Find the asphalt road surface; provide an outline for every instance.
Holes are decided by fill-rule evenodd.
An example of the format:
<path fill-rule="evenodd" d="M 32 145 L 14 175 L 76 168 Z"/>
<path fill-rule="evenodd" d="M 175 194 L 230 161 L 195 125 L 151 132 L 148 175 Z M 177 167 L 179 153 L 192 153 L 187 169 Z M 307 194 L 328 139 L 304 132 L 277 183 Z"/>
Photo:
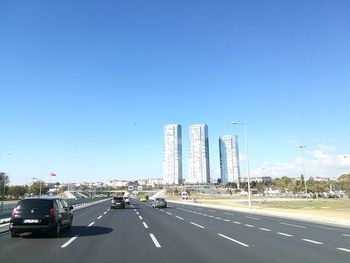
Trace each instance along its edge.
<path fill-rule="evenodd" d="M 151 202 L 141 203 L 136 200 L 132 200 L 132 205 L 122 209 L 110 209 L 110 200 L 74 212 L 74 223 L 71 231 L 62 231 L 59 238 L 51 238 L 45 235 L 23 234 L 18 238 L 11 238 L 6 226 L 0 226 L 0 262 L 10 263 L 15 262 L 48 262 L 52 263 L 73 262 L 163 262 L 218 262 L 222 263 L 229 262 L 267 262 L 306 262 L 310 263 L 335 262 L 350 262 L 350 229 L 301 221 L 241 213 L 209 208 L 186 205 L 172 204 L 166 209 L 157 209 L 151 208 Z"/>

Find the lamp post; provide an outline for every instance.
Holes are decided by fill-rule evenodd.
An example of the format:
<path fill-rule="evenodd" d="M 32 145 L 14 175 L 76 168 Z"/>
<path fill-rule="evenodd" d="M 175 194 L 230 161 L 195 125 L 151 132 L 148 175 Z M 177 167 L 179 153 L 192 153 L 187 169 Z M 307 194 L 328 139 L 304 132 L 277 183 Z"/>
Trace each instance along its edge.
<path fill-rule="evenodd" d="M 248 198 L 249 208 L 252 208 L 251 203 L 251 195 L 250 180 L 250 176 L 249 159 L 248 151 L 247 134 L 247 125 L 243 123 L 233 122 L 230 123 L 234 125 L 239 125 L 244 126 L 245 142 L 246 160 L 246 164 L 248 184 Z"/>
<path fill-rule="evenodd" d="M 300 148 L 302 160 L 303 168 L 303 170 L 304 184 L 306 196 L 308 197 L 307 194 L 307 187 L 305 173 L 305 167 L 304 154 L 303 149 L 306 148 L 306 145 L 300 145 L 296 147 Z"/>

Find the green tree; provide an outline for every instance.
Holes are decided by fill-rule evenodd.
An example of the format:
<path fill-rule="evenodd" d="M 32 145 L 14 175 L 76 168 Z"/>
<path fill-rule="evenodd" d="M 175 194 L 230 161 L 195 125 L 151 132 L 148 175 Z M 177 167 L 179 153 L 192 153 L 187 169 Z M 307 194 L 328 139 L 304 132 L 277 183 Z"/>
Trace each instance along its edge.
<path fill-rule="evenodd" d="M 8 195 L 9 195 L 15 198 L 16 199 L 18 199 L 26 194 L 28 190 L 28 187 L 26 186 L 10 186 L 9 188 Z"/>
<path fill-rule="evenodd" d="M 28 192 L 33 195 L 40 195 L 40 187 L 41 189 L 41 194 L 43 195 L 47 194 L 47 193 L 49 189 L 43 181 L 39 180 L 40 181 L 33 182 L 31 186 L 30 185 L 29 190 Z"/>
<path fill-rule="evenodd" d="M 347 193 L 350 199 L 350 173 L 346 174 L 344 174 L 339 177 L 338 176 L 337 188 L 339 188 Z"/>
<path fill-rule="evenodd" d="M 2 172 L 0 172 L 0 192 L 2 199 L 5 199 L 6 193 L 8 189 L 9 179 L 8 175 L 6 173 Z"/>

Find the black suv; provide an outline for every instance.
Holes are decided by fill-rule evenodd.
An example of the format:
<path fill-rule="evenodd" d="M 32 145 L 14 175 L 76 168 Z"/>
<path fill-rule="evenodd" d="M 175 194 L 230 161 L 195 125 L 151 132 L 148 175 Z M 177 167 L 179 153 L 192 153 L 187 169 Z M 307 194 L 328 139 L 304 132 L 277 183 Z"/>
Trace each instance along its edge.
<path fill-rule="evenodd" d="M 125 202 L 124 197 L 116 196 L 118 197 L 113 197 L 111 205 L 111 209 L 116 208 L 123 208 L 124 210 L 125 206 Z"/>
<path fill-rule="evenodd" d="M 28 198 L 20 200 L 12 213 L 9 227 L 12 237 L 19 237 L 20 233 L 29 232 L 47 232 L 51 235 L 56 237 L 60 234 L 61 228 L 65 227 L 69 229 L 71 228 L 73 220 L 72 206 L 68 206 L 67 202 L 60 198 L 47 197 L 43 198 Z"/>

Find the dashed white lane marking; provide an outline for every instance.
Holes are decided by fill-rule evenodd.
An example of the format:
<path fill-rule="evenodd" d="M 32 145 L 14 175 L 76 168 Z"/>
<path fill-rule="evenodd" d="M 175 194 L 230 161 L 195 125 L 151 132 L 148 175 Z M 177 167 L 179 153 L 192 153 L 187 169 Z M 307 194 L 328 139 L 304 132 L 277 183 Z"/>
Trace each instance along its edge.
<path fill-rule="evenodd" d="M 207 217 L 213 218 L 215 216 L 210 215 Z"/>
<path fill-rule="evenodd" d="M 147 230 L 149 228 L 147 224 L 144 222 L 143 223 L 144 226 Z"/>
<path fill-rule="evenodd" d="M 209 216 L 206 214 L 201 214 L 204 216 Z"/>
<path fill-rule="evenodd" d="M 87 227 L 90 227 L 95 224 L 95 222 L 91 222 Z"/>
<path fill-rule="evenodd" d="M 140 215 L 139 218 L 140 220 L 144 220 L 143 219 Z"/>
<path fill-rule="evenodd" d="M 258 228 L 263 231 L 270 232 L 272 230 L 265 228 Z"/>
<path fill-rule="evenodd" d="M 173 214 L 169 212 L 165 212 L 169 215 L 171 215 Z"/>
<path fill-rule="evenodd" d="M 159 209 L 159 211 L 165 211 L 163 209 Z"/>
<path fill-rule="evenodd" d="M 251 228 L 256 226 L 253 225 L 247 224 L 246 224 L 243 225 L 249 227 Z"/>
<path fill-rule="evenodd" d="M 350 249 L 342 248 L 335 248 L 338 250 L 344 251 L 350 253 Z"/>
<path fill-rule="evenodd" d="M 223 218 L 219 217 L 215 217 L 215 219 L 221 220 Z"/>
<path fill-rule="evenodd" d="M 232 221 L 228 219 L 223 219 L 223 221 L 228 222 Z"/>
<path fill-rule="evenodd" d="M 223 214 L 233 216 L 235 214 L 229 213 L 225 213 Z"/>
<path fill-rule="evenodd" d="M 232 223 L 237 224 L 241 224 L 241 222 L 235 221 Z"/>
<path fill-rule="evenodd" d="M 248 216 L 244 216 L 247 218 L 255 220 L 260 220 L 262 219 L 254 217 Z"/>
<path fill-rule="evenodd" d="M 218 233 L 218 235 L 231 241 L 241 245 L 245 247 L 249 247 L 250 246 L 244 243 L 229 237 L 222 234 Z"/>
<path fill-rule="evenodd" d="M 98 220 L 102 218 L 102 215 L 101 215 L 97 218 Z"/>
<path fill-rule="evenodd" d="M 350 235 L 348 234 L 342 234 L 342 236 L 350 237 Z"/>
<path fill-rule="evenodd" d="M 182 217 L 176 216 L 175 217 L 181 220 L 184 220 Z"/>
<path fill-rule="evenodd" d="M 138 212 L 136 211 L 138 210 L 134 209 L 135 212 Z"/>
<path fill-rule="evenodd" d="M 104 213 L 104 216 L 107 212 L 106 210 Z"/>
<path fill-rule="evenodd" d="M 161 246 L 155 236 L 151 233 L 149 234 L 154 244 L 157 248 L 160 248 Z"/>
<path fill-rule="evenodd" d="M 289 237 L 292 237 L 293 235 L 281 232 L 275 232 L 279 235 L 285 236 Z"/>
<path fill-rule="evenodd" d="M 192 224 L 198 227 L 203 229 L 204 228 L 206 227 L 200 225 L 193 222 L 189 222 Z"/>
<path fill-rule="evenodd" d="M 61 246 L 61 248 L 65 248 L 66 247 L 74 241 L 78 236 L 79 235 L 75 236 L 70 239 L 65 243 Z"/>
<path fill-rule="evenodd" d="M 318 241 L 307 239 L 302 239 L 303 241 L 315 244 L 323 244 L 323 243 Z"/>
<path fill-rule="evenodd" d="M 301 228 L 307 228 L 307 227 L 299 225 L 292 224 L 281 222 L 278 223 L 280 224 L 290 226 Z"/>
<path fill-rule="evenodd" d="M 137 215 L 139 215 L 139 212 L 136 212 Z"/>
<path fill-rule="evenodd" d="M 110 211 L 110 207 L 109 209 L 106 210 L 109 211 Z"/>

